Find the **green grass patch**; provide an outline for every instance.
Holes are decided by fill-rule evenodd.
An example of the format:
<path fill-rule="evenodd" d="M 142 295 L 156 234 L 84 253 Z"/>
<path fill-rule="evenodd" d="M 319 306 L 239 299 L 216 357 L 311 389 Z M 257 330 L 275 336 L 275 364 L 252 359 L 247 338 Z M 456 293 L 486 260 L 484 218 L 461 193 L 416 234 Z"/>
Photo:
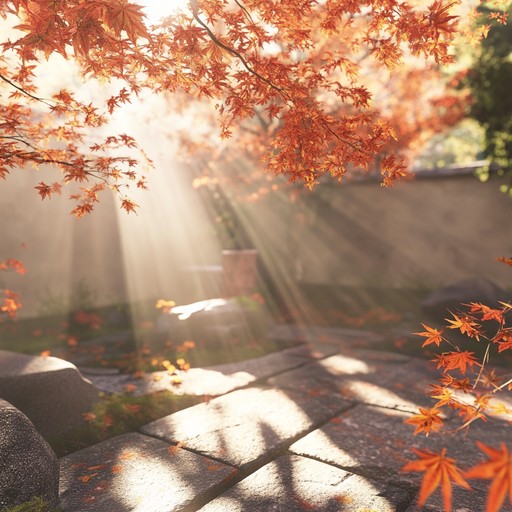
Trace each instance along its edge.
<path fill-rule="evenodd" d="M 70 430 L 66 433 L 48 441 L 58 457 L 62 456 L 103 441 L 111 437 L 138 430 L 142 426 L 152 421 L 201 402 L 204 398 L 193 396 L 177 396 L 168 391 L 163 391 L 143 396 L 135 396 L 128 394 L 115 394 L 102 396 L 91 412 L 85 414 L 86 424 Z"/>
<path fill-rule="evenodd" d="M 12 507 L 2 508 L 0 512 L 62 512 L 61 509 L 56 509 L 51 507 L 42 497 L 36 497 L 29 501 Z"/>

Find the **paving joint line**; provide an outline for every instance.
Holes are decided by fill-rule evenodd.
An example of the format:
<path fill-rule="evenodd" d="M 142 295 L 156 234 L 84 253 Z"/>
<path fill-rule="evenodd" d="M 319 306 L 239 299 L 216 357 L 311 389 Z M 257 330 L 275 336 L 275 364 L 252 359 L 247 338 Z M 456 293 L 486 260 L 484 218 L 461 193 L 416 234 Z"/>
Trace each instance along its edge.
<path fill-rule="evenodd" d="M 409 493 L 412 497 L 404 509 L 398 509 L 394 512 L 404 512 L 414 501 L 419 492 L 419 486 L 408 482 L 398 482 L 393 481 L 390 483 L 389 479 L 377 477 L 371 472 L 367 472 L 358 470 L 359 467 L 349 467 L 342 465 L 336 464 L 310 454 L 300 454 L 298 456 L 322 463 L 335 468 L 340 469 L 352 475 L 356 475 L 379 483 L 401 489 Z M 373 467 L 377 469 L 381 472 L 382 468 L 375 466 Z M 292 452 L 289 453 L 296 455 Z"/>
<path fill-rule="evenodd" d="M 286 440 L 277 448 L 264 455 L 252 462 L 246 464 L 239 468 L 230 464 L 225 461 L 211 456 L 207 456 L 200 452 L 189 448 L 181 447 L 195 454 L 196 454 L 237 469 L 237 473 L 225 481 L 220 483 L 216 488 L 214 497 L 209 491 L 206 496 L 196 499 L 185 508 L 182 512 L 194 512 L 198 510 L 214 499 L 220 496 L 246 478 L 265 466 L 282 456 L 293 454 L 288 450 L 292 444 L 316 430 L 341 413 L 350 410 L 358 404 L 352 404 L 348 407 L 340 407 L 327 421 L 320 421 L 314 424 L 308 429 Z"/>

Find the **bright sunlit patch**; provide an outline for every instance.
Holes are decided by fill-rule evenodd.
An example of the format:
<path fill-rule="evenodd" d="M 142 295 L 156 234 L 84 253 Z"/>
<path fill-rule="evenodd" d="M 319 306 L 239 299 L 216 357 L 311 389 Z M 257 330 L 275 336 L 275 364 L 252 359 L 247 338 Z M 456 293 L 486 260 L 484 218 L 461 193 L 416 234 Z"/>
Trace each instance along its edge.
<path fill-rule="evenodd" d="M 150 458 L 144 453 L 136 452 L 137 456 L 133 461 L 121 461 L 119 467 L 123 469 L 116 477 L 116 483 L 119 499 L 128 507 L 132 507 L 136 504 L 136 508 L 150 510 L 156 510 L 165 501 L 167 506 L 172 508 L 178 504 L 179 495 L 176 490 L 187 493 L 187 483 L 180 470 L 180 464 L 171 457 L 164 461 L 156 458 Z M 138 470 L 136 462 L 139 457 L 144 459 L 144 475 Z M 158 483 L 151 479 L 151 475 L 158 475 Z M 168 482 L 174 482 L 172 487 Z M 147 492 L 150 487 L 152 492 Z"/>
<path fill-rule="evenodd" d="M 359 401 L 374 404 L 380 406 L 392 408 L 412 412 L 416 412 L 420 404 L 407 400 L 404 398 L 383 387 L 363 381 L 351 381 L 347 387 L 352 397 Z"/>
<path fill-rule="evenodd" d="M 334 375 L 345 375 L 366 374 L 370 373 L 371 369 L 366 363 L 358 359 L 340 355 L 335 355 L 319 363 L 330 373 Z"/>
<path fill-rule="evenodd" d="M 144 6 L 144 12 L 146 16 L 146 19 L 149 24 L 156 24 L 163 18 L 175 15 L 189 8 L 189 2 L 186 0 L 135 0 L 139 5 Z"/>
<path fill-rule="evenodd" d="M 213 299 L 196 302 L 188 305 L 172 307 L 171 313 L 178 315 L 179 320 L 185 320 L 189 318 L 193 314 L 202 311 L 210 311 L 216 308 L 227 305 L 228 301 L 224 299 L 218 298 L 220 299 Z"/>

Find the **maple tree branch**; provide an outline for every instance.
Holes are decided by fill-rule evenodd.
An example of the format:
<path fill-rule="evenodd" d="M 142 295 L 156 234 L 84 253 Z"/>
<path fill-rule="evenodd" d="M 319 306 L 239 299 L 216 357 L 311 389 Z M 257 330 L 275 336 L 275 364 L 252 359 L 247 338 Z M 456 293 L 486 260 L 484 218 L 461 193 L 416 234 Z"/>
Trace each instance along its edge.
<path fill-rule="evenodd" d="M 1 139 L 6 139 L 13 140 L 17 142 L 22 143 L 26 145 L 36 152 L 42 153 L 41 152 L 43 151 L 26 140 L 25 139 L 16 129 L 15 132 L 19 135 L 17 136 L 0 136 Z"/>
<path fill-rule="evenodd" d="M 235 2 L 245 14 L 248 20 L 254 25 L 256 25 L 250 13 L 244 5 L 242 4 L 237 0 L 235 0 Z"/>
<path fill-rule="evenodd" d="M 0 139 L 7 139 L 16 141 L 24 143 L 28 145 L 28 143 L 20 137 L 12 136 L 0 135 Z"/>
<path fill-rule="evenodd" d="M 327 131 L 331 133 L 340 143 L 348 145 L 350 147 L 356 151 L 366 155 L 370 155 L 371 153 L 362 149 L 356 145 L 356 144 L 342 138 L 330 127 L 326 120 L 323 120 L 321 123 Z"/>
<path fill-rule="evenodd" d="M 1 79 L 22 93 L 29 97 L 46 105 L 50 107 L 54 106 L 46 100 L 30 93 L 20 86 L 16 84 L 2 74 L 0 72 L 0 79 Z"/>
<path fill-rule="evenodd" d="M 26 152 L 15 153 L 11 153 L 11 156 L 16 156 L 23 159 L 27 161 L 33 161 L 39 164 L 51 164 L 49 163 L 70 167 L 74 167 L 77 165 L 75 163 L 63 160 L 56 159 L 42 156 L 43 151 L 39 149 L 24 141 L 21 141 L 26 143 L 30 147 L 34 149 L 34 153 Z M 88 174 L 97 178 L 101 178 L 101 176 L 97 176 L 92 172 L 87 170 L 83 170 Z"/>
<path fill-rule="evenodd" d="M 0 136 L 0 138 L 5 138 L 14 139 L 25 144 L 31 148 L 34 152 L 29 152 L 7 153 L 5 158 L 16 157 L 23 159 L 25 162 L 32 161 L 41 164 L 54 164 L 67 167 L 76 167 L 76 163 L 54 158 L 50 158 L 42 156 L 44 151 L 24 140 L 13 137 Z M 88 175 L 102 181 L 108 185 L 109 185 L 108 180 L 100 174 L 94 172 L 90 169 L 84 168 L 84 172 Z"/>
<path fill-rule="evenodd" d="M 237 51 L 221 42 L 215 35 L 205 22 L 201 20 L 198 13 L 198 4 L 197 0 L 191 0 L 190 4 L 194 19 L 203 27 L 211 39 L 216 45 L 237 57 L 248 71 L 262 81 L 268 84 L 273 89 L 277 91 L 285 100 L 295 104 L 295 101 L 281 88 L 277 86 L 271 81 L 254 70 L 241 54 Z M 353 143 L 343 139 L 324 121 L 322 124 L 327 131 L 336 138 L 339 142 L 347 145 L 356 151 L 369 156 L 370 153 Z M 245 7 L 235 0 L 237 4 L 249 17 L 253 21 Z M 261 122 L 261 116 L 257 115 L 260 119 Z"/>
<path fill-rule="evenodd" d="M 291 98 L 287 95 L 283 89 L 277 86 L 271 81 L 257 72 L 252 67 L 238 51 L 223 43 L 218 39 L 206 23 L 205 23 L 199 18 L 197 1 L 191 1 L 190 3 L 194 19 L 203 27 L 213 42 L 218 46 L 238 58 L 242 63 L 249 73 L 253 74 L 256 77 L 267 84 L 273 89 L 277 91 L 284 99 L 291 101 Z"/>
<path fill-rule="evenodd" d="M 271 123 L 266 121 L 264 117 L 262 116 L 260 111 L 256 108 L 254 108 L 254 112 L 257 118 L 264 129 L 266 131 L 268 131 L 268 129 Z"/>

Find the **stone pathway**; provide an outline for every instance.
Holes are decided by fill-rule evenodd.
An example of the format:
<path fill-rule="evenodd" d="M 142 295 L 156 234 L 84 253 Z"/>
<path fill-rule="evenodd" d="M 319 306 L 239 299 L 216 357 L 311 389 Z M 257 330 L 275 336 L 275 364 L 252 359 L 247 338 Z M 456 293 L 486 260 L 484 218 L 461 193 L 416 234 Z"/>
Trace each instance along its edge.
<path fill-rule="evenodd" d="M 377 335 L 346 330 L 289 328 L 281 325 L 273 334 L 279 338 L 289 337 L 303 341 L 302 345 L 252 361 L 188 371 L 179 392 L 220 396 L 145 425 L 137 432 L 116 437 L 62 458 L 60 506 L 64 512 L 142 512 L 203 511 L 207 512 L 300 511 L 415 512 L 421 475 L 401 472 L 401 467 L 414 456 L 409 447 L 439 450 L 446 440 L 433 434 L 428 438 L 413 435 L 413 429 L 402 421 L 430 402 L 423 393 L 437 375 L 426 362 L 397 354 L 372 350 L 370 345 L 379 339 Z M 473 441 L 478 438 L 492 445 L 509 439 L 509 423 L 497 423 L 470 429 L 467 437 L 459 436 L 450 445 L 450 451 L 465 468 L 482 459 Z M 485 511 L 485 488 L 477 483 L 474 493 L 454 488 L 454 512 Z M 111 391 L 121 390 L 128 382 L 120 375 L 88 376 L 98 387 Z M 149 379 L 137 384 L 141 392 L 152 392 L 169 383 Z M 423 510 L 433 512 L 444 510 L 437 492 Z"/>

